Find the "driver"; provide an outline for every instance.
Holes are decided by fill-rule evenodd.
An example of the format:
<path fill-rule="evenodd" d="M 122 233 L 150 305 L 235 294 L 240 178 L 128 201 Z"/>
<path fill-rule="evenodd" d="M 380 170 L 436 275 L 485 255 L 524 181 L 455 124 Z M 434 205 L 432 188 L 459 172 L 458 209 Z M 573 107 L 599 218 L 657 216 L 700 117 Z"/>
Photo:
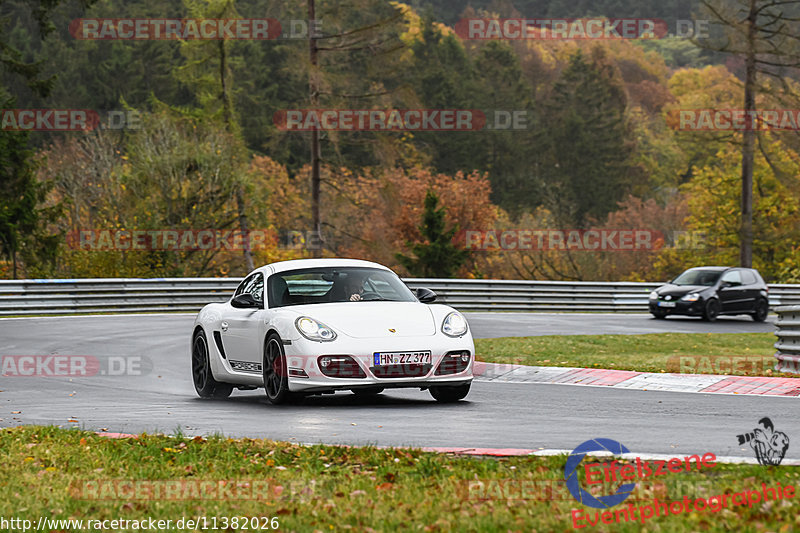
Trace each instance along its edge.
<path fill-rule="evenodd" d="M 345 284 L 345 293 L 349 301 L 361 301 L 364 290 L 364 286 L 365 276 L 360 273 L 352 273 L 347 278 Z"/>

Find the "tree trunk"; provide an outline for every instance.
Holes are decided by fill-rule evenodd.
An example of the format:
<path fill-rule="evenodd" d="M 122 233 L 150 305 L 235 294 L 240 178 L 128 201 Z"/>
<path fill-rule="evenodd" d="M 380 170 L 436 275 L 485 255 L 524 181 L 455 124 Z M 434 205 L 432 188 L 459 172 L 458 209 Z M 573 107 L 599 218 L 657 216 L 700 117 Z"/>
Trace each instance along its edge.
<path fill-rule="evenodd" d="M 739 233 L 740 237 L 740 267 L 752 267 L 753 245 L 753 176 L 756 127 L 755 119 L 751 118 L 752 122 L 748 126 L 743 133 L 742 160 L 741 224 Z M 747 21 L 747 54 L 745 64 L 744 108 L 746 116 L 755 118 L 756 49 L 757 0 L 750 0 L 750 10 Z"/>
<path fill-rule="evenodd" d="M 321 246 L 322 240 L 320 206 L 320 188 L 321 184 L 320 167 L 321 152 L 319 131 L 314 127 L 311 132 L 311 184 L 312 202 L 311 206 L 312 230 L 314 234 L 314 239 L 320 246 L 313 246 L 313 257 L 321 257 Z M 310 69 L 309 80 L 309 100 L 311 109 L 316 109 L 319 104 L 318 61 L 317 36 L 312 28 L 316 19 L 315 10 L 315 0 L 308 0 L 309 48 Z"/>

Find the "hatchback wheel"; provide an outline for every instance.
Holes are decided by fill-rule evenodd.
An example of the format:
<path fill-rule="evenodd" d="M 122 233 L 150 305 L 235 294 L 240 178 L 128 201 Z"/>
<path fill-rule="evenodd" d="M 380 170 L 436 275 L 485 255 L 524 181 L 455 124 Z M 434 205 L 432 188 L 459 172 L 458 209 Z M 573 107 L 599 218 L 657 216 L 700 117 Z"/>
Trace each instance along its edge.
<path fill-rule="evenodd" d="M 764 322 L 767 318 L 769 311 L 769 305 L 767 301 L 763 299 L 759 299 L 756 304 L 755 312 L 751 315 L 754 321 L 759 322 Z"/>
<path fill-rule="evenodd" d="M 651 311 L 651 314 L 657 319 L 664 319 L 667 315 L 667 311 L 665 310 L 659 309 L 655 309 Z"/>
<path fill-rule="evenodd" d="M 712 322 L 716 321 L 720 311 L 720 304 L 718 300 L 714 299 L 709 299 L 705 306 L 703 317 L 706 321 Z"/>

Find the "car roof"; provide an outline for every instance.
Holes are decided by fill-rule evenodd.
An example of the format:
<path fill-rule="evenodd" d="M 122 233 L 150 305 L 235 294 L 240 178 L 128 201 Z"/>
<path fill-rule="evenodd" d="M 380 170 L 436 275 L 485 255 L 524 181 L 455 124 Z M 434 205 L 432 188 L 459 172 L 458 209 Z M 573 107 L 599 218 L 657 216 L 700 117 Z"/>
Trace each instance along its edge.
<path fill-rule="evenodd" d="M 733 268 L 739 268 L 737 267 L 715 266 L 703 266 L 699 267 L 693 267 L 687 270 L 697 270 L 701 269 L 706 270 L 713 270 L 722 271 L 727 270 Z"/>
<path fill-rule="evenodd" d="M 267 276 L 275 273 L 293 270 L 309 268 L 329 267 L 350 267 L 375 268 L 392 272 L 389 268 L 373 262 L 355 259 L 331 258 L 321 258 L 319 259 L 304 259 L 283 261 L 269 264 L 260 268 Z"/>

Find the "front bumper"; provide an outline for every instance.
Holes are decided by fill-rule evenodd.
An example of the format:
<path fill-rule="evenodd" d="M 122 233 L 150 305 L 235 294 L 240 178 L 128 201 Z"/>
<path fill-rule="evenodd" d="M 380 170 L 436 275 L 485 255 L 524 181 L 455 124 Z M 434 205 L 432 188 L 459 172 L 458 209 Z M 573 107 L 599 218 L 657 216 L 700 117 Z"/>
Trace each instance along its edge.
<path fill-rule="evenodd" d="M 704 300 L 700 299 L 695 302 L 688 302 L 680 300 L 672 301 L 676 304 L 675 307 L 664 307 L 658 306 L 658 303 L 666 303 L 662 300 L 651 300 L 649 303 L 649 309 L 652 314 L 659 311 L 665 311 L 669 314 L 695 316 L 700 316 L 703 314 L 704 306 Z"/>
<path fill-rule="evenodd" d="M 318 392 L 376 387 L 387 388 L 425 388 L 435 385 L 457 385 L 469 383 L 473 380 L 474 344 L 469 334 L 459 338 L 451 338 L 440 335 L 392 339 L 389 343 L 386 338 L 370 339 L 338 339 L 332 342 L 321 343 L 301 339 L 284 346 L 289 374 L 288 383 L 291 392 Z M 404 368 L 401 372 L 384 371 L 375 365 L 373 353 L 378 352 L 409 352 L 431 351 L 431 364 Z M 323 356 L 351 356 L 365 377 L 330 377 L 325 375 L 319 366 L 319 359 Z M 461 351 L 470 353 L 469 362 L 462 371 L 437 376 L 437 370 L 447 358 L 446 354 Z M 301 370 L 307 377 L 299 376 Z"/>

